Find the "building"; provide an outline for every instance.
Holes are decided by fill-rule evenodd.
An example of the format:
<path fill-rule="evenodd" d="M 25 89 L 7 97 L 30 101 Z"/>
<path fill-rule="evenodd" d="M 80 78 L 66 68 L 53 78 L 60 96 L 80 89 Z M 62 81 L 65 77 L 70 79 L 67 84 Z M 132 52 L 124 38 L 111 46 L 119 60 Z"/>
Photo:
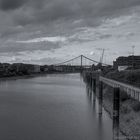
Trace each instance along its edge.
<path fill-rule="evenodd" d="M 62 66 L 54 66 L 53 69 L 57 71 L 62 72 L 64 70 Z"/>
<path fill-rule="evenodd" d="M 0 63 L 0 72 L 7 72 L 10 66 L 10 64 L 6 63 Z"/>
<path fill-rule="evenodd" d="M 40 66 L 38 65 L 33 65 L 34 69 L 33 69 L 35 73 L 39 73 L 40 71 Z"/>
<path fill-rule="evenodd" d="M 133 55 L 126 57 L 122 56 L 117 58 L 116 61 L 113 62 L 113 66 L 114 68 L 119 70 L 120 71 L 124 70 L 131 67 L 132 69 L 132 67 L 136 69 L 139 69 L 140 67 L 140 56 L 131 56 Z"/>
<path fill-rule="evenodd" d="M 44 66 L 40 66 L 40 71 L 43 72 L 48 72 L 50 67 L 47 65 L 42 65 Z"/>
<path fill-rule="evenodd" d="M 38 65 L 28 64 L 18 63 L 14 63 L 13 65 L 12 63 L 10 70 L 11 68 L 11 71 L 18 73 L 28 74 L 33 73 L 39 73 L 40 71 L 40 66 Z"/>

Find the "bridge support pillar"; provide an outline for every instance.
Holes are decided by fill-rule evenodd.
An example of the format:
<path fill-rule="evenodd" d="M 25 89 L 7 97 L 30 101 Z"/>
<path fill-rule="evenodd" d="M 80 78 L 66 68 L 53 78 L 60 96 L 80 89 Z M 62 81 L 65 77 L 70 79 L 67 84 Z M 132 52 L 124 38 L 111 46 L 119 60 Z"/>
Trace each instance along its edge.
<path fill-rule="evenodd" d="M 102 115 L 102 111 L 103 97 L 103 82 L 100 81 L 99 84 L 99 115 Z"/>
<path fill-rule="evenodd" d="M 114 88 L 113 103 L 113 135 L 115 139 L 116 140 L 120 139 L 119 138 L 119 117 L 120 113 L 119 115 L 120 107 L 120 89 L 118 88 Z"/>

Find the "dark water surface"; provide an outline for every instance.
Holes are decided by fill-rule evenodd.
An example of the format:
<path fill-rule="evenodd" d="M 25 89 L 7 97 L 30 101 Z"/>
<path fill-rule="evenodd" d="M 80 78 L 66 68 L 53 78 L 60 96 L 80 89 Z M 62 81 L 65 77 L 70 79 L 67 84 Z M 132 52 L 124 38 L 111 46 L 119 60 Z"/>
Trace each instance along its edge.
<path fill-rule="evenodd" d="M 0 83 L 0 140 L 112 140 L 112 120 L 110 119 L 108 114 L 104 112 L 102 118 L 99 118 L 98 113 L 98 101 L 96 101 L 95 105 L 91 104 L 86 92 L 86 86 L 79 74 L 69 74 L 61 75 L 52 75 L 27 79 L 22 79 L 10 81 L 4 81 Z"/>

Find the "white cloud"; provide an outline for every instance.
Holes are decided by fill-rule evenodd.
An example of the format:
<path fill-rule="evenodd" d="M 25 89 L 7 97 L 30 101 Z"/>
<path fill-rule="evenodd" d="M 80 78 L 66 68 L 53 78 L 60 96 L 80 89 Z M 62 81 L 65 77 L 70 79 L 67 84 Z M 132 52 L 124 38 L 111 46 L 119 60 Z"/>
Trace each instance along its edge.
<path fill-rule="evenodd" d="M 94 55 L 96 54 L 92 51 L 91 50 L 90 55 Z"/>
<path fill-rule="evenodd" d="M 16 43 L 33 43 L 46 42 L 55 42 L 53 43 L 60 42 L 65 42 L 66 40 L 66 38 L 65 37 L 57 36 L 55 37 L 42 37 L 28 40 L 22 41 L 16 41 Z"/>

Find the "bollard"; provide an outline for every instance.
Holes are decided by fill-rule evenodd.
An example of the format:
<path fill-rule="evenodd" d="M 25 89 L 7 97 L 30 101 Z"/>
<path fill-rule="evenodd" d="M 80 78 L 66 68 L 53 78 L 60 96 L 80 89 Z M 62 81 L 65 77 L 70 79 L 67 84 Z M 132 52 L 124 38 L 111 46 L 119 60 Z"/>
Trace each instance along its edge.
<path fill-rule="evenodd" d="M 93 92 L 94 86 L 94 79 L 92 79 L 92 83 L 91 88 Z"/>
<path fill-rule="evenodd" d="M 92 87 L 92 78 L 90 74 L 90 87 Z"/>
<path fill-rule="evenodd" d="M 89 97 L 92 102 L 92 90 L 90 88 L 90 96 Z"/>
<path fill-rule="evenodd" d="M 94 79 L 94 87 L 93 85 L 94 89 L 94 93 L 96 93 L 96 79 Z"/>
<path fill-rule="evenodd" d="M 103 97 L 103 82 L 99 82 L 99 115 L 102 115 L 102 111 Z"/>
<path fill-rule="evenodd" d="M 117 140 L 119 139 L 119 117 L 120 113 L 119 115 L 120 107 L 120 89 L 118 88 L 114 88 L 113 101 L 113 135 L 115 138 Z"/>

